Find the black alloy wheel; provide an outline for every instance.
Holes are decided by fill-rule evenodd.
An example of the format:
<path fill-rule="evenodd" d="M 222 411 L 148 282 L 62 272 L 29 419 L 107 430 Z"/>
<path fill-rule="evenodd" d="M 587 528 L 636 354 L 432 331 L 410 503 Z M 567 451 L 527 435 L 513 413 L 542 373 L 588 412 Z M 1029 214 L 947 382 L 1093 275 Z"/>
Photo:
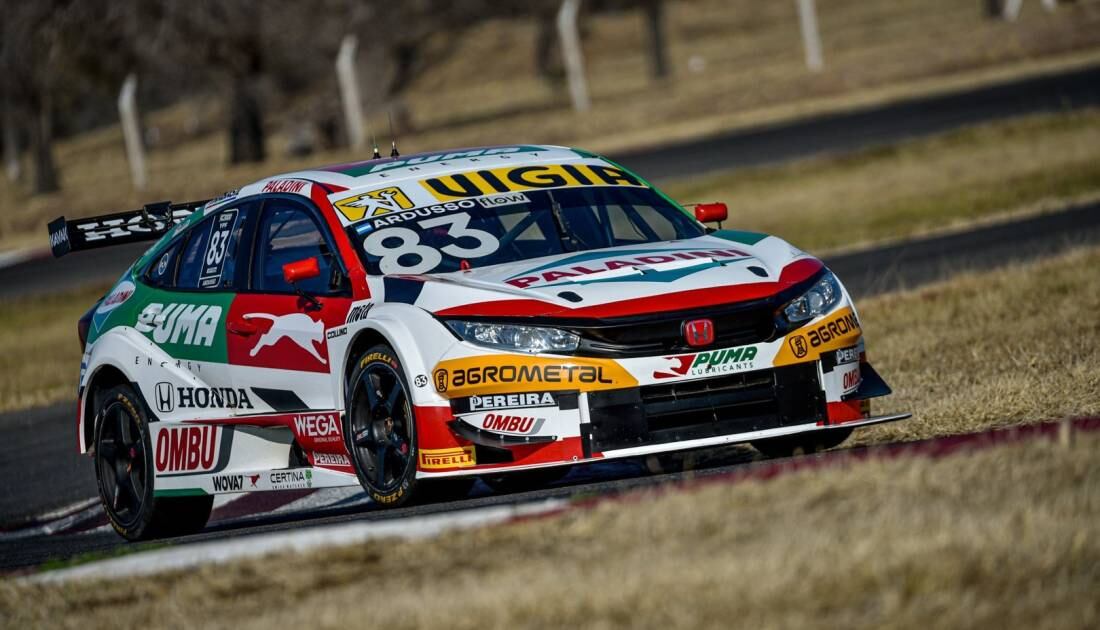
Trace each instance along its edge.
<path fill-rule="evenodd" d="M 349 453 L 361 484 L 372 499 L 383 506 L 395 507 L 409 500 L 416 484 L 416 446 L 415 419 L 404 374 L 394 352 L 387 345 L 378 345 L 363 354 L 349 384 L 350 393 L 348 409 L 345 419 L 345 434 Z"/>
<path fill-rule="evenodd" d="M 141 419 L 125 398 L 117 396 L 107 400 L 102 415 L 96 449 L 96 465 L 101 497 L 113 524 L 124 529 L 132 529 L 141 520 L 144 505 L 147 501 L 146 492 L 149 452 L 141 427 Z"/>
<path fill-rule="evenodd" d="M 155 480 L 153 469 L 154 454 L 149 426 L 149 416 L 140 398 L 129 385 L 119 385 L 96 394 L 96 417 L 94 456 L 97 484 L 104 509 L 112 526 L 121 536 L 132 541 L 194 533 L 204 529 L 212 510 L 213 495 L 170 497 L 156 497 L 154 492 Z"/>

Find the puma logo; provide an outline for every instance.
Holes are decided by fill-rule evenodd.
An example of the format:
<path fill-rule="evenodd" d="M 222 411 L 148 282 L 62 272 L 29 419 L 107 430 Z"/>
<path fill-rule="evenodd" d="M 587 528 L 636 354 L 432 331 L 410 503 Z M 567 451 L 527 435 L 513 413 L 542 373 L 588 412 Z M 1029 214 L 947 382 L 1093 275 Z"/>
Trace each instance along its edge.
<path fill-rule="evenodd" d="M 250 352 L 250 356 L 255 357 L 262 348 L 273 345 L 283 338 L 288 339 L 313 356 L 320 362 L 327 365 L 326 359 L 321 356 L 315 344 L 324 342 L 324 322 L 312 320 L 308 315 L 301 313 L 294 313 L 278 316 L 266 313 L 252 313 L 243 315 L 243 319 L 248 320 L 257 318 L 270 320 L 272 324 L 269 330 L 260 337 L 257 343 Z"/>

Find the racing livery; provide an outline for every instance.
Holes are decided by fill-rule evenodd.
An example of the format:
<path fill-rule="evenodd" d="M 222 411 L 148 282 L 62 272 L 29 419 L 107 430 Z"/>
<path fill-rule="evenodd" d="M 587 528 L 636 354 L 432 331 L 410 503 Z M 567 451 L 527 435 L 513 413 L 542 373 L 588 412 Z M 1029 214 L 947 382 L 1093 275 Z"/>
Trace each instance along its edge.
<path fill-rule="evenodd" d="M 117 532 L 130 539 L 194 532 L 206 525 L 214 494 L 361 485 L 378 505 L 400 506 L 428 485 L 506 478 L 514 471 L 547 481 L 577 463 L 747 442 L 771 456 L 836 446 L 859 426 L 909 417 L 871 415 L 869 400 L 891 391 L 867 361 L 859 316 L 843 285 L 820 261 L 774 236 L 720 228 L 727 211 L 722 203 L 683 208 L 628 169 L 586 151 L 550 146 L 501 146 L 382 158 L 271 177 L 206 202 L 149 205 L 141 210 L 49 224 L 54 254 L 126 242 L 158 239 L 79 322 L 84 351 L 79 380 L 78 449 L 94 457 L 102 501 Z"/>

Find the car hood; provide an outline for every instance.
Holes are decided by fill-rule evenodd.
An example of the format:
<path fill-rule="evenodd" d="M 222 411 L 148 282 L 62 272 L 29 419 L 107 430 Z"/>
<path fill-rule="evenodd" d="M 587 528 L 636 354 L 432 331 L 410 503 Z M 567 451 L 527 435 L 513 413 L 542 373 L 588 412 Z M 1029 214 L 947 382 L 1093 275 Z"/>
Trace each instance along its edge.
<path fill-rule="evenodd" d="M 450 273 L 384 277 L 378 280 L 384 301 L 410 303 L 442 316 L 501 317 L 563 317 L 608 318 L 696 308 L 768 297 L 810 277 L 822 269 L 822 263 L 775 237 L 737 232 L 720 232 L 698 238 L 570 253 Z"/>

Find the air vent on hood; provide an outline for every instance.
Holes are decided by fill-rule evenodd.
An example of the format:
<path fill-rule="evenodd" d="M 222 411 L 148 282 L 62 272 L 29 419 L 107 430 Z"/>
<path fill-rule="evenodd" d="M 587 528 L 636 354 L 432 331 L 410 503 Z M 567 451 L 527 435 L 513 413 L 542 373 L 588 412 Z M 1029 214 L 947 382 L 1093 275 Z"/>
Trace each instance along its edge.
<path fill-rule="evenodd" d="M 575 303 L 580 302 L 584 299 L 581 296 L 574 292 L 570 291 L 563 291 L 558 293 L 558 297 Z"/>

